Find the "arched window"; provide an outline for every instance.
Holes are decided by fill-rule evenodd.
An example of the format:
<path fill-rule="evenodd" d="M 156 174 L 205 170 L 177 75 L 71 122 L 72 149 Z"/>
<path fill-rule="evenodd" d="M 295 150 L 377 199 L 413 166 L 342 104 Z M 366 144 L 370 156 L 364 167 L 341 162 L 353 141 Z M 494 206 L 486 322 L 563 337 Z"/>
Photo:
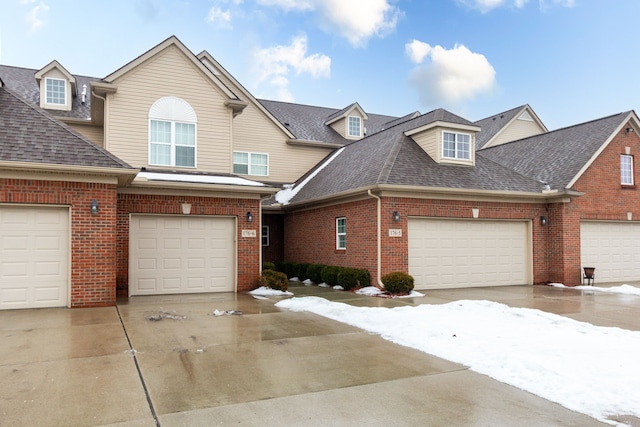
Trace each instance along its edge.
<path fill-rule="evenodd" d="M 185 101 L 177 97 L 164 97 L 157 100 L 151 107 L 149 111 L 149 165 L 185 167 L 196 167 L 196 133 L 197 117 L 192 107 Z"/>

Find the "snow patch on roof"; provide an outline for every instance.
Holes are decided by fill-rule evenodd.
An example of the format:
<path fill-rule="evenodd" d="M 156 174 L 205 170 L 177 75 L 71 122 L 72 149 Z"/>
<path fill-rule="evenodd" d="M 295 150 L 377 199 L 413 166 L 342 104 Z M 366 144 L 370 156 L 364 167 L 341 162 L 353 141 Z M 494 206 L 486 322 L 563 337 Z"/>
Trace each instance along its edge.
<path fill-rule="evenodd" d="M 141 172 L 137 174 L 136 180 L 160 181 L 177 182 L 203 183 L 208 184 L 238 185 L 245 186 L 266 186 L 266 184 L 238 177 L 202 175 L 178 174 L 151 172 Z"/>
<path fill-rule="evenodd" d="M 342 147 L 328 159 L 325 163 L 320 166 L 300 183 L 296 186 L 290 185 L 285 185 L 284 189 L 276 193 L 276 201 L 281 204 L 285 205 L 289 204 L 291 199 L 312 179 L 323 169 L 328 165 L 343 151 L 345 147 Z"/>

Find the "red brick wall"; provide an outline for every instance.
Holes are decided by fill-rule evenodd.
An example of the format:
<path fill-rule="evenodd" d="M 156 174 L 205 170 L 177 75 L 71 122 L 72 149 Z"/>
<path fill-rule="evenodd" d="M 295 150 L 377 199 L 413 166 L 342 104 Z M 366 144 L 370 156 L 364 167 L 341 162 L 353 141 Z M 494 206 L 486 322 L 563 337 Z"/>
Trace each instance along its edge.
<path fill-rule="evenodd" d="M 0 203 L 21 203 L 49 205 L 67 205 L 71 207 L 71 307 L 86 307 L 114 305 L 116 294 L 114 265 L 116 257 L 116 185 L 91 183 L 8 179 L 0 179 Z M 99 215 L 90 215 L 90 203 L 95 199 L 99 204 Z"/>
<path fill-rule="evenodd" d="M 218 198 L 186 196 L 141 195 L 130 194 L 118 194 L 117 223 L 117 281 L 118 295 L 128 296 L 129 236 L 129 214 L 134 213 L 183 215 L 181 208 L 182 203 L 188 203 L 192 205 L 190 215 L 213 215 L 236 216 L 238 221 L 237 228 L 237 292 L 247 291 L 255 288 L 261 270 L 260 259 L 261 242 L 258 216 L 260 200 L 225 198 Z M 248 238 L 241 235 L 242 229 L 247 230 L 255 230 L 256 237 Z M 254 219 L 250 224 L 246 217 L 246 212 L 252 212 Z"/>
<path fill-rule="evenodd" d="M 364 268 L 370 271 L 374 283 L 377 277 L 377 241 L 376 218 L 377 212 L 376 199 L 367 200 L 288 214 L 285 219 L 285 259 L 292 261 L 317 263 Z M 553 235 L 546 226 L 540 226 L 539 217 L 550 215 L 545 203 L 533 204 L 435 200 L 386 197 L 382 199 L 381 221 L 382 257 L 381 276 L 393 271 L 408 271 L 408 243 L 407 216 L 416 216 L 450 218 L 472 218 L 472 208 L 479 208 L 481 219 L 498 219 L 531 220 L 533 228 L 533 283 L 547 283 L 550 279 L 547 255 L 549 240 Z M 335 218 L 341 216 L 347 217 L 347 250 L 341 251 L 335 249 Z M 402 230 L 402 237 L 389 237 L 389 228 Z M 399 222 L 393 222 L 393 211 L 399 212 L 401 218 Z"/>
<path fill-rule="evenodd" d="M 262 219 L 264 225 L 269 227 L 269 246 L 262 246 L 262 251 L 263 261 L 278 262 L 284 260 L 284 215 L 280 214 L 268 214 L 264 213 Z"/>

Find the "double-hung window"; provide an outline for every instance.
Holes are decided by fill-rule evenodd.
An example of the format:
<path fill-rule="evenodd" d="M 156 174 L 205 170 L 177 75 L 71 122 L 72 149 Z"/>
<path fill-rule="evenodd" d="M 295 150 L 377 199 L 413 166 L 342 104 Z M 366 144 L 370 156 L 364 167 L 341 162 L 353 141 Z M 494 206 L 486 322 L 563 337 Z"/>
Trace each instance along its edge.
<path fill-rule="evenodd" d="M 336 249 L 341 250 L 346 250 L 346 217 L 341 217 L 336 219 Z"/>
<path fill-rule="evenodd" d="M 264 176 L 268 176 L 269 171 L 268 168 L 268 154 L 263 153 L 241 152 L 238 151 L 233 153 L 233 172 L 237 174 L 251 175 Z"/>
<path fill-rule="evenodd" d="M 469 134 L 448 132 L 444 131 L 443 134 L 443 157 L 452 159 L 471 160 L 471 155 L 470 147 L 471 141 L 471 137 Z"/>
<path fill-rule="evenodd" d="M 349 116 L 348 119 L 348 136 L 351 137 L 361 137 L 362 133 L 361 118 L 357 116 Z"/>
<path fill-rule="evenodd" d="M 62 79 L 49 78 L 45 78 L 45 88 L 46 104 L 55 105 L 66 105 L 66 81 Z"/>
<path fill-rule="evenodd" d="M 633 156 L 629 155 L 620 155 L 620 166 L 621 180 L 621 184 L 630 186 L 634 185 L 633 162 Z"/>
<path fill-rule="evenodd" d="M 197 128 L 197 118 L 195 112 L 187 102 L 177 97 L 166 97 L 158 100 L 153 104 L 149 112 L 149 165 L 196 168 Z"/>

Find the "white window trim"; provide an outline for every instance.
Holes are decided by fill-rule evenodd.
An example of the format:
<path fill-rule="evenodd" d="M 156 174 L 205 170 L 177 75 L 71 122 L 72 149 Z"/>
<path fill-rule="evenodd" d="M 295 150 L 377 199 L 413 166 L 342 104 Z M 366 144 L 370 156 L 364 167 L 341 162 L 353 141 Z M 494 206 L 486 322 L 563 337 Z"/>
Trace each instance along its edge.
<path fill-rule="evenodd" d="M 267 225 L 262 225 L 262 235 L 261 233 L 262 242 L 261 242 L 263 247 L 267 247 L 270 246 L 270 236 L 269 231 L 270 233 L 269 226 Z M 266 245 L 265 242 L 265 237 L 266 239 Z"/>
<path fill-rule="evenodd" d="M 340 217 L 336 218 L 336 250 L 346 250 L 346 234 L 347 236 L 346 227 L 346 217 Z M 343 232 L 339 232 L 339 222 L 344 219 L 345 231 Z M 342 248 L 340 245 L 340 239 L 341 235 L 345 237 L 344 241 L 344 245 Z"/>
<path fill-rule="evenodd" d="M 347 124 L 347 136 L 353 138 L 357 138 L 362 137 L 362 132 L 363 128 L 362 123 L 363 122 L 361 117 L 359 116 L 348 116 L 346 126 Z M 359 123 L 359 133 L 357 134 L 351 134 L 351 130 L 350 123 L 351 119 L 358 119 Z"/>
<path fill-rule="evenodd" d="M 159 118 L 149 118 L 148 123 L 148 161 L 149 165 L 158 166 L 163 166 L 184 168 L 193 169 L 197 168 L 197 145 L 197 123 L 185 122 Z M 163 143 L 151 141 L 151 121 L 169 122 L 171 125 L 170 160 L 170 164 L 162 164 L 152 163 L 151 145 L 154 144 L 164 144 Z M 183 145 L 176 144 L 175 138 L 176 139 L 175 127 L 176 123 L 192 125 L 194 126 L 194 166 L 190 166 L 176 165 L 176 147 L 183 146 Z"/>
<path fill-rule="evenodd" d="M 247 166 L 248 170 L 246 175 L 261 176 L 269 176 L 270 170 L 270 159 L 268 153 L 255 152 L 237 151 L 233 151 L 233 154 L 238 153 L 247 154 L 248 162 Z M 253 173 L 251 159 L 251 155 L 262 155 L 266 156 L 266 174 L 257 174 Z M 236 164 L 232 157 L 232 170 Z M 261 167 L 263 165 L 258 165 Z"/>
<path fill-rule="evenodd" d="M 64 79 L 51 77 L 45 77 L 44 94 L 44 104 L 48 106 L 64 107 L 68 105 L 67 98 L 68 98 L 67 93 L 68 89 L 67 86 L 68 82 Z M 52 81 L 58 81 L 63 83 L 64 92 L 63 97 L 63 103 L 52 103 L 48 102 L 47 96 L 48 84 Z"/>
<path fill-rule="evenodd" d="M 465 161 L 472 161 L 473 140 L 472 135 L 468 133 L 447 130 L 443 130 L 442 133 L 441 148 L 442 158 L 445 159 Z M 458 135 L 465 135 L 469 137 L 469 157 L 467 158 L 463 157 L 459 157 L 458 152 L 459 154 L 458 147 Z M 444 147 L 445 141 L 444 137 L 446 133 L 455 135 L 455 152 L 454 157 L 446 156 Z"/>
<path fill-rule="evenodd" d="M 634 167 L 633 160 L 634 160 L 632 155 L 622 154 L 620 157 L 620 173 L 621 185 L 630 186 L 634 186 Z M 628 159 L 629 170 L 623 170 L 623 159 Z M 626 174 L 627 171 L 629 176 L 629 181 L 625 182 Z"/>

